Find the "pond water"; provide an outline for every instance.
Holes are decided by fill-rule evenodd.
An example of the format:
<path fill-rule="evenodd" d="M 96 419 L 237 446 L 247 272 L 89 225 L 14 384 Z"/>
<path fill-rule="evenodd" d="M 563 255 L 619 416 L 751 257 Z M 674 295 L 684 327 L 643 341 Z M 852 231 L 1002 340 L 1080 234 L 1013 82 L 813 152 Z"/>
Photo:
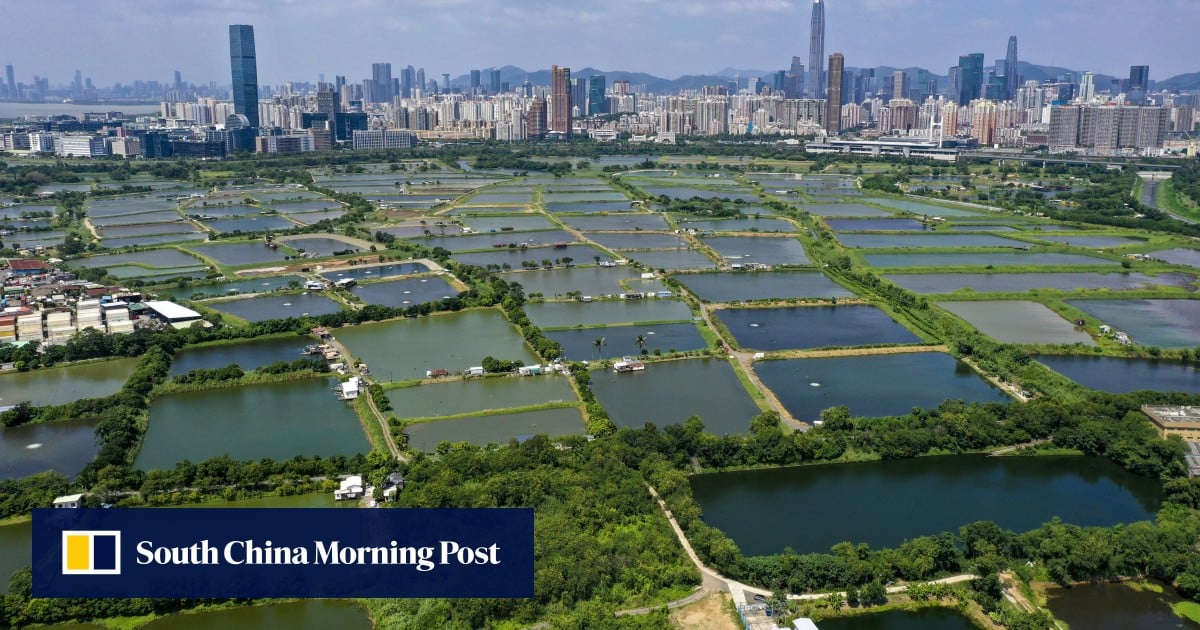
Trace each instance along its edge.
<path fill-rule="evenodd" d="M 775 308 L 737 308 L 716 310 L 715 314 L 726 326 L 742 348 L 770 351 L 774 350 L 871 345 L 917 343 L 921 340 L 878 308 L 864 305 L 840 305 Z"/>
<path fill-rule="evenodd" d="M 482 192 L 471 198 L 468 203 L 482 205 L 503 205 L 512 204 L 527 205 L 532 202 L 532 195 L 528 193 L 500 193 Z"/>
<path fill-rule="evenodd" d="M 1162 594 L 1146 590 L 1136 590 L 1125 584 L 1087 584 L 1068 588 L 1050 588 L 1047 593 L 1047 607 L 1056 618 L 1069 624 L 1071 628 L 1085 628 L 1089 630 L 1125 630 L 1129 629 L 1148 630 L 1200 629 L 1200 624 L 1176 616 L 1170 606 L 1180 600 L 1171 587 L 1166 585 Z"/>
<path fill-rule="evenodd" d="M 704 521 L 726 532 L 748 556 L 778 553 L 790 545 L 797 553 L 827 552 L 838 542 L 866 543 L 876 548 L 897 546 L 906 539 L 956 530 L 963 525 L 986 519 L 1017 533 L 1034 529 L 1056 516 L 1068 523 L 1084 526 L 1108 526 L 1153 518 L 1163 499 L 1160 480 L 1136 476 L 1104 458 L 1063 456 L 1003 457 L 963 455 L 806 466 L 697 475 L 690 477 L 695 499 L 704 511 Z"/>
<path fill-rule="evenodd" d="M 18 478 L 50 470 L 54 470 L 71 478 L 94 458 L 100 449 L 96 443 L 94 422 L 86 421 L 65 422 L 36 424 L 13 427 L 0 427 L 0 479 Z M 0 593 L 7 584 L 5 573 L 0 569 Z"/>
<path fill-rule="evenodd" d="M 561 218 L 563 223 L 580 230 L 632 231 L 641 230 L 665 230 L 670 229 L 666 220 L 661 214 L 635 213 L 631 212 L 615 215 L 567 216 Z"/>
<path fill-rule="evenodd" d="M 586 433 L 581 410 L 574 407 L 568 407 L 504 414 L 444 420 L 415 424 L 405 428 L 409 445 L 422 451 L 434 451 L 440 442 L 465 442 L 482 446 L 490 443 L 503 444 L 512 438 L 544 434 L 552 437 L 571 434 L 580 435 Z"/>
<path fill-rule="evenodd" d="M 760 202 L 760 198 L 755 195 L 738 188 L 731 188 L 719 190 L 710 190 L 693 187 L 677 186 L 668 187 L 658 186 L 638 186 L 649 194 L 655 196 L 665 195 L 672 198 L 686 200 L 695 197 L 706 200 L 715 198 L 726 199 L 730 201 L 742 200 L 748 202 Z"/>
<path fill-rule="evenodd" d="M 858 204 L 804 204 L 796 206 L 799 210 L 808 212 L 814 215 L 825 217 L 893 217 L 892 213 L 882 209 Z"/>
<path fill-rule="evenodd" d="M 348 601 L 330 600 L 302 600 L 297 601 L 190 614 L 167 615 L 140 627 L 146 630 L 255 630 L 263 628 L 287 628 L 293 630 L 326 630 L 330 628 L 341 630 L 370 630 L 373 626 L 366 609 Z"/>
<path fill-rule="evenodd" d="M 405 279 L 360 284 L 350 289 L 350 292 L 367 303 L 395 307 L 404 307 L 458 295 L 458 290 L 451 286 L 442 276 Z"/>
<path fill-rule="evenodd" d="M 360 281 L 402 275 L 428 272 L 431 268 L 421 263 L 407 262 L 368 266 L 351 266 L 328 271 L 320 274 L 322 278 L 332 282 L 342 279 L 351 278 Z"/>
<path fill-rule="evenodd" d="M 660 250 L 658 251 L 642 251 L 629 253 L 629 257 L 651 269 L 668 271 L 688 269 L 714 269 L 718 264 L 699 251 L 693 250 L 678 251 L 674 250 Z"/>
<path fill-rule="evenodd" d="M 796 232 L 796 227 L 792 224 L 781 219 L 765 218 L 723 219 L 707 220 L 689 220 L 679 216 L 678 221 L 680 229 L 694 229 L 700 231 L 729 232 Z"/>
<path fill-rule="evenodd" d="M 703 242 L 732 264 L 747 264 L 752 263 L 770 265 L 804 265 L 810 263 L 803 246 L 799 240 L 789 237 L 776 237 L 725 236 L 704 238 Z"/>
<path fill-rule="evenodd" d="M 67 265 L 74 267 L 91 268 L 107 268 L 122 265 L 134 264 L 149 268 L 178 268 L 198 265 L 203 261 L 172 248 L 157 249 L 133 253 L 105 254 L 67 261 Z"/>
<path fill-rule="evenodd" d="M 729 363 L 719 359 L 691 359 L 647 364 L 645 372 L 617 373 L 611 370 L 591 372 L 591 388 L 616 425 L 623 427 L 640 427 L 651 421 L 660 428 L 672 424 L 681 424 L 692 415 L 702 417 L 707 432 L 717 435 L 748 433 L 750 420 L 760 411 L 741 384 Z"/>
<path fill-rule="evenodd" d="M 500 249 L 470 253 L 460 253 L 453 255 L 454 259 L 465 264 L 485 266 L 489 264 L 503 265 L 508 264 L 514 268 L 520 268 L 523 261 L 533 261 L 540 264 L 543 260 L 561 260 L 565 258 L 570 258 L 576 263 L 585 264 L 589 261 L 593 261 L 594 256 L 600 256 L 604 259 L 610 259 L 607 253 L 591 245 L 572 244 L 564 248 L 554 247 L 537 247 L 524 250 L 516 249 Z"/>
<path fill-rule="evenodd" d="M 904 218 L 881 218 L 879 219 L 826 219 L 825 223 L 833 230 L 839 232 L 872 231 L 917 231 L 930 229 L 927 225 L 916 219 Z"/>
<path fill-rule="evenodd" d="M 425 378 L 426 371 L 438 369 L 457 371 L 480 365 L 483 358 L 489 356 L 509 360 L 523 360 L 527 365 L 539 362 L 519 333 L 497 309 L 481 309 L 456 313 L 348 327 L 337 330 L 336 336 L 356 358 L 368 364 L 375 378 L 385 382 Z"/>
<path fill-rule="evenodd" d="M 1144 239 L 1114 236 L 1053 235 L 1055 236 L 1037 236 L 1039 240 L 1048 241 L 1078 247 L 1093 249 L 1103 249 L 1145 243 Z"/>
<path fill-rule="evenodd" d="M 1025 246 L 1023 242 L 987 234 L 840 234 L 837 239 L 847 247 L 868 248 L 913 248 L 962 247 L 1010 247 Z"/>
<path fill-rule="evenodd" d="M 200 233 L 192 224 L 169 222 L 143 224 L 106 227 L 98 229 L 101 238 L 116 238 L 165 234 L 177 234 Z"/>
<path fill-rule="evenodd" d="M 281 244 L 316 257 L 333 256 L 334 252 L 350 250 L 357 253 L 363 251 L 362 247 L 338 239 L 323 237 L 305 237 L 281 241 Z"/>
<path fill-rule="evenodd" d="M 510 228 L 514 231 L 541 230 L 553 229 L 558 227 L 542 214 L 530 214 L 526 215 L 492 216 L 469 217 L 463 220 L 474 231 L 483 233 L 500 232 L 505 228 Z"/>
<path fill-rule="evenodd" d="M 1035 357 L 1038 361 L 1053 370 L 1088 388 L 1115 393 L 1123 393 L 1139 390 L 1200 392 L 1200 372 L 1194 364 L 1168 360 L 1142 359 L 1095 356 L 1068 356 L 1043 355 Z"/>
<path fill-rule="evenodd" d="M 262 241 L 246 243 L 220 243 L 196 245 L 189 245 L 188 249 L 213 259 L 223 265 L 237 266 L 250 264 L 283 261 L 287 255 L 283 252 L 265 247 Z"/>
<path fill-rule="evenodd" d="M 524 208 L 511 206 L 461 206 L 453 209 L 447 214 L 455 216 L 469 216 L 495 214 L 510 214 L 516 212 L 521 212 Z"/>
<path fill-rule="evenodd" d="M 566 376 L 548 376 L 488 378 L 448 379 L 443 382 L 387 390 L 387 397 L 393 406 L 395 415 L 400 418 L 417 418 L 450 416 L 487 410 L 497 410 L 535 405 L 555 401 L 565 401 L 574 402 L 578 400 Z"/>
<path fill-rule="evenodd" d="M 547 192 L 543 194 L 543 200 L 548 203 L 566 203 L 583 202 L 606 201 L 627 201 L 627 197 L 620 192 L 613 190 L 609 191 L 573 192 Z"/>
<path fill-rule="evenodd" d="M 439 236 L 412 238 L 411 242 L 429 247 L 441 247 L 453 252 L 460 252 L 493 248 L 497 244 L 516 244 L 525 243 L 532 247 L 552 245 L 556 243 L 565 243 L 574 242 L 578 240 L 574 235 L 562 230 L 545 230 L 543 231 L 523 232 L 519 234 L 499 233 L 485 233 L 462 236 Z M 436 234 L 437 228 L 431 230 Z"/>
<path fill-rule="evenodd" d="M 1010 300 L 1006 301 L 983 301 L 939 302 L 938 306 L 962 318 L 983 333 L 1001 342 L 1019 344 L 1064 344 L 1081 343 L 1088 346 L 1095 346 L 1095 342 L 1089 334 L 1065 319 L 1043 304 L 1031 301 Z"/>
<path fill-rule="evenodd" d="M 987 211 L 981 210 L 971 210 L 963 208 L 952 208 L 919 202 L 886 198 L 872 198 L 870 202 L 919 215 L 938 216 L 979 216 Z"/>
<path fill-rule="evenodd" d="M 342 208 L 341 204 L 332 200 L 314 200 L 312 201 L 304 201 L 281 203 L 277 202 L 271 203 L 272 207 L 282 213 L 288 214 L 313 212 L 317 211 Z"/>
<path fill-rule="evenodd" d="M 534 293 L 540 293 L 547 297 L 562 296 L 571 291 L 578 291 L 583 295 L 597 296 L 602 295 L 613 295 L 625 292 L 619 281 L 640 278 L 637 271 L 629 267 L 609 267 L 588 266 L 565 269 L 524 271 L 500 274 L 508 282 L 519 282 L 523 287 L 527 296 Z M 579 261 L 585 263 L 589 261 Z"/>
<path fill-rule="evenodd" d="M 166 395 L 158 398 L 151 404 L 149 425 L 142 447 L 135 460 L 135 466 L 144 470 L 173 468 L 176 463 L 185 459 L 196 462 L 223 455 L 239 460 L 269 458 L 283 460 L 297 455 L 312 456 L 351 455 L 371 450 L 356 415 L 348 403 L 336 399 L 332 390 L 338 383 L 337 378 L 308 378 L 298 380 Z"/>
<path fill-rule="evenodd" d="M 196 278 L 203 277 L 207 271 L 207 267 L 199 266 L 184 267 L 169 269 L 155 269 L 132 265 L 106 267 L 107 274 L 120 279 L 141 278 L 148 283 L 163 282 L 179 277 Z"/>
<path fill-rule="evenodd" d="M 696 326 L 690 323 L 617 326 L 599 328 L 559 330 L 547 332 L 547 336 L 562 345 L 564 358 L 577 361 L 594 360 L 606 357 L 640 354 L 641 348 L 635 343 L 638 336 L 642 336 L 646 343 L 645 349 L 652 354 L 657 350 L 664 352 L 704 349 L 707 345 Z M 597 349 L 594 342 L 600 338 L 604 339 L 604 347 Z"/>
<path fill-rule="evenodd" d="M 337 210 L 330 210 L 291 214 L 287 215 L 292 219 L 306 225 L 311 225 L 326 219 L 335 220 L 346 214 L 345 210 L 335 209 Z"/>
<path fill-rule="evenodd" d="M 300 287 L 306 279 L 302 276 L 292 275 L 283 276 L 263 276 L 214 284 L 196 284 L 183 287 L 170 286 L 150 289 L 151 292 L 166 299 L 202 299 L 206 297 L 216 297 L 234 294 L 263 293 L 289 287 L 289 282 L 296 281 Z"/>
<path fill-rule="evenodd" d="M 297 225 L 280 216 L 266 216 L 220 219 L 204 222 L 207 226 L 218 233 L 255 232 L 260 232 L 269 230 L 282 231 L 294 229 Z"/>
<path fill-rule="evenodd" d="M 526 313 L 533 324 L 541 328 L 568 328 L 580 325 L 605 325 L 642 322 L 690 321 L 693 315 L 685 302 L 672 299 L 654 299 L 652 300 L 612 300 L 587 303 L 579 302 L 545 302 L 526 305 Z"/>
<path fill-rule="evenodd" d="M 207 303 L 207 307 L 223 313 L 227 313 L 251 322 L 263 321 L 273 319 L 308 316 L 315 317 L 340 311 L 341 307 L 338 303 L 318 293 L 306 293 L 304 294 L 268 295 Z"/>
<path fill-rule="evenodd" d="M 1180 287 L 1195 291 L 1196 277 L 1181 273 L 1162 273 L 1156 276 L 1139 273 L 1108 273 L 1051 272 L 1047 273 L 973 273 L 888 274 L 882 277 L 913 292 L 930 294 L 947 293 L 967 289 L 979 292 L 1014 292 L 1038 289 L 1057 289 L 1064 290 L 1104 288 L 1118 290 L 1131 290 L 1157 286 Z"/>
<path fill-rule="evenodd" d="M 1169 263 L 1194 267 L 1200 267 L 1200 251 L 1184 248 L 1175 249 L 1152 252 L 1149 255 L 1155 258 Z"/>
<path fill-rule="evenodd" d="M 811 271 L 777 271 L 771 272 L 715 273 L 681 274 L 672 277 L 685 285 L 705 302 L 728 302 L 767 299 L 852 297 L 853 293 L 829 279 L 823 273 Z"/>
<path fill-rule="evenodd" d="M 11 372 L 0 374 L 0 406 L 13 405 L 23 401 L 29 401 L 36 405 L 55 405 L 68 403 L 79 399 L 109 396 L 120 390 L 138 363 L 138 358 L 118 359 L 22 372 Z"/>
<path fill-rule="evenodd" d="M 117 249 L 128 246 L 139 247 L 169 243 L 174 243 L 183 241 L 204 240 L 208 235 L 199 232 L 191 233 L 135 237 L 131 237 L 115 239 L 104 239 L 101 245 L 106 248 L 113 249 Z"/>
<path fill-rule="evenodd" d="M 550 203 L 546 204 L 546 208 L 549 212 L 556 213 L 590 213 L 615 212 L 630 211 L 632 210 L 630 202 L 626 201 L 611 201 L 609 202 L 556 203 Z"/>
<path fill-rule="evenodd" d="M 989 253 L 912 253 L 890 254 L 869 254 L 864 257 L 869 265 L 876 267 L 899 268 L 924 267 L 1005 266 L 1061 266 L 1114 265 L 1116 261 L 1076 254 L 1054 253 L 1036 253 L 993 252 Z"/>
<path fill-rule="evenodd" d="M 668 249 L 689 248 L 693 247 L 692 243 L 685 238 L 672 234 L 641 232 L 624 232 L 620 233 L 587 233 L 583 235 L 588 239 L 610 249 L 619 250 L 652 249 Z"/>
<path fill-rule="evenodd" d="M 891 611 L 825 619 L 819 623 L 820 630 L 975 630 L 976 626 L 965 617 L 953 610 L 942 608 L 929 608 L 916 611 Z"/>
<path fill-rule="evenodd" d="M 771 389 L 794 417 L 809 422 L 819 419 L 821 410 L 846 404 L 854 416 L 871 417 L 907 414 L 914 407 L 933 408 L 946 399 L 1009 402 L 1009 398 L 967 365 L 947 354 L 924 352 L 886 355 L 794 359 L 756 362 L 754 368 L 762 382 Z"/>
<path fill-rule="evenodd" d="M 174 354 L 171 375 L 183 374 L 195 369 L 203 368 L 207 369 L 218 368 L 231 364 L 237 364 L 247 371 L 279 361 L 291 362 L 303 357 L 302 352 L 306 346 L 314 343 L 314 339 L 307 336 L 291 336 L 280 338 L 251 340 L 246 342 L 211 346 L 186 348 Z"/>
<path fill-rule="evenodd" d="M 122 225 L 131 225 L 153 223 L 182 221 L 180 215 L 173 210 L 152 210 L 148 212 L 92 218 L 91 223 L 98 227 Z"/>
<path fill-rule="evenodd" d="M 1161 299 L 1139 300 L 1073 300 L 1066 303 L 1118 330 L 1126 332 L 1134 342 L 1144 346 L 1177 347 L 1194 347 L 1200 344 L 1200 301 Z"/>
<path fill-rule="evenodd" d="M 979 224 L 959 224 L 957 223 L 950 226 L 950 232 L 1018 232 L 1017 228 L 1005 225 Z"/>

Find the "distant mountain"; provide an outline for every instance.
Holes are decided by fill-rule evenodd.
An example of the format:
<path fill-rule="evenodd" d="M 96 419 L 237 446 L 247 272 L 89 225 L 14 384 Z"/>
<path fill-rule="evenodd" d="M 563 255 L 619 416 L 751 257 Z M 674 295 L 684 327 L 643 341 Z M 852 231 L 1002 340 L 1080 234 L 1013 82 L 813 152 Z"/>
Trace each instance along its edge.
<path fill-rule="evenodd" d="M 595 75 L 604 75 L 608 85 L 620 80 L 626 80 L 635 85 L 641 85 L 651 92 L 662 94 L 669 94 L 684 90 L 696 90 L 705 86 L 722 85 L 735 77 L 739 78 L 739 87 L 745 87 L 748 78 L 757 76 L 768 82 L 773 70 L 723 68 L 714 74 L 685 75 L 672 79 L 663 78 L 645 73 L 618 70 L 606 71 L 587 67 L 580 69 L 572 69 L 572 78 L 585 78 Z M 1084 71 L 1052 66 L 1041 65 L 1020 61 L 1017 68 L 1023 80 L 1055 81 L 1070 72 L 1077 83 Z M 548 86 L 551 82 L 550 69 L 530 71 L 509 65 L 500 68 L 501 82 L 508 82 L 514 88 L 521 85 L 527 78 L 532 85 Z M 1171 77 L 1155 83 L 1155 88 L 1179 91 L 1200 91 L 1200 71 Z M 877 81 L 897 70 L 904 70 L 910 78 L 926 69 L 918 67 L 897 68 L 888 66 L 875 66 Z M 1098 73 L 1095 78 L 1097 91 L 1106 91 L 1117 77 Z M 464 74 L 450 80 L 452 87 L 467 89 L 470 85 L 470 74 Z M 945 87 L 948 81 L 948 75 L 930 72 L 930 76 L 937 80 L 939 89 Z M 481 74 L 481 82 L 486 88 L 490 78 L 486 68 Z M 846 67 L 847 72 L 861 72 L 862 68 Z"/>

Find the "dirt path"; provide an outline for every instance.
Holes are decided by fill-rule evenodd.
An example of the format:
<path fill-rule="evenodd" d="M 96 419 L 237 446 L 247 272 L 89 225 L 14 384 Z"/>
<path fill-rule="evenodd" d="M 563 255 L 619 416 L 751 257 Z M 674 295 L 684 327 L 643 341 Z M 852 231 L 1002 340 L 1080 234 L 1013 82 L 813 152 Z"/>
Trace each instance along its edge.
<path fill-rule="evenodd" d="M 728 595 L 723 593 L 714 593 L 693 604 L 677 610 L 671 614 L 670 619 L 674 627 L 684 630 L 741 630 L 741 626 L 731 618 L 726 609 L 730 599 Z"/>

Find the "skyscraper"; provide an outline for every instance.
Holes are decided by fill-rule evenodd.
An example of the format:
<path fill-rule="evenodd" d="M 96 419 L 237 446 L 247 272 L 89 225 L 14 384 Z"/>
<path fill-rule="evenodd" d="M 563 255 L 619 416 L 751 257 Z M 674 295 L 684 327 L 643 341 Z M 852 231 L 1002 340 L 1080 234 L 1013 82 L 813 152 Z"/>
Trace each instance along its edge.
<path fill-rule="evenodd" d="M 893 72 L 893 88 L 891 98 L 897 99 L 908 98 L 909 84 L 907 74 L 904 70 L 897 70 Z M 832 73 L 832 68 L 829 72 Z"/>
<path fill-rule="evenodd" d="M 973 100 L 978 98 L 982 95 L 984 55 L 980 53 L 973 53 L 959 57 L 958 86 L 957 101 L 960 106 L 965 106 Z"/>
<path fill-rule="evenodd" d="M 18 99 L 20 95 L 15 80 L 13 64 L 7 64 L 5 69 L 8 94 L 9 98 Z"/>
<path fill-rule="evenodd" d="M 392 72 L 390 63 L 372 63 L 372 79 L 374 84 L 371 96 L 371 100 L 378 103 L 391 102 L 393 94 L 392 92 L 393 84 Z"/>
<path fill-rule="evenodd" d="M 828 136 L 837 136 L 841 130 L 841 116 L 844 57 L 842 53 L 834 53 L 829 56 L 829 65 L 826 101 L 825 128 Z"/>
<path fill-rule="evenodd" d="M 822 98 L 824 85 L 824 30 L 825 26 L 824 11 L 824 5 L 822 0 L 814 0 L 812 9 L 810 39 L 807 91 L 810 98 Z"/>
<path fill-rule="evenodd" d="M 605 75 L 594 75 L 589 78 L 587 106 L 587 114 L 589 116 L 608 113 L 606 91 L 605 87 L 606 79 Z"/>
<path fill-rule="evenodd" d="M 229 25 L 229 33 L 234 109 L 235 113 L 244 115 L 249 122 L 249 127 L 255 129 L 259 128 L 258 91 L 255 46 L 253 25 Z"/>
<path fill-rule="evenodd" d="M 1089 102 L 1095 97 L 1095 84 L 1094 73 L 1089 71 L 1083 73 L 1080 86 L 1079 100 L 1085 103 Z"/>
<path fill-rule="evenodd" d="M 493 95 L 500 94 L 502 90 L 501 73 L 499 69 L 494 68 L 489 71 L 489 93 Z"/>
<path fill-rule="evenodd" d="M 1144 102 L 1149 87 L 1148 83 L 1149 79 L 1149 66 L 1141 65 L 1143 66 L 1130 66 L 1129 83 L 1127 94 L 1129 101 L 1138 104 Z"/>
<path fill-rule="evenodd" d="M 1008 101 L 1015 99 L 1016 94 L 1019 84 L 1019 80 L 1017 66 L 1018 61 L 1017 48 L 1017 39 L 1015 35 L 1009 38 L 1004 70 L 1005 70 L 1006 92 L 1005 97 Z"/>
<path fill-rule="evenodd" d="M 470 70 L 470 87 L 472 93 L 477 93 L 481 85 L 481 70 Z"/>
<path fill-rule="evenodd" d="M 570 68 L 552 65 L 552 81 L 551 89 L 552 109 L 548 129 L 565 137 L 569 136 L 571 131 L 571 83 Z"/>

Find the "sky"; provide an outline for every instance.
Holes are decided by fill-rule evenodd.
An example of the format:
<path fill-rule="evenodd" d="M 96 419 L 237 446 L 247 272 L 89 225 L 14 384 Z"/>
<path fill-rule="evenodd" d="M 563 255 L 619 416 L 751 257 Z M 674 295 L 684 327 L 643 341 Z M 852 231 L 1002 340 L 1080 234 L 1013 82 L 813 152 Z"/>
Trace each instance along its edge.
<path fill-rule="evenodd" d="M 368 78 L 372 61 L 423 67 L 431 80 L 446 71 L 455 77 L 472 69 L 513 65 L 532 70 L 558 65 L 644 72 L 663 77 L 712 73 L 727 67 L 765 70 L 787 69 L 794 54 L 807 62 L 811 0 L 313 0 L 0 0 L 0 22 L 6 24 L 0 43 L 0 64 L 14 64 L 18 81 L 29 83 L 35 74 L 49 78 L 52 85 L 69 83 L 76 68 L 100 86 L 140 79 L 170 81 L 178 69 L 186 82 L 229 84 L 228 24 L 243 23 L 255 25 L 260 83 L 272 84 L 345 74 L 350 82 Z M 847 67 L 921 66 L 943 75 L 961 53 L 984 52 L 988 63 L 1005 53 L 1008 36 L 1018 35 L 1021 60 L 1126 77 L 1130 65 L 1150 65 L 1152 80 L 1200 70 L 1200 0 L 826 0 L 826 53 L 844 52 Z"/>

